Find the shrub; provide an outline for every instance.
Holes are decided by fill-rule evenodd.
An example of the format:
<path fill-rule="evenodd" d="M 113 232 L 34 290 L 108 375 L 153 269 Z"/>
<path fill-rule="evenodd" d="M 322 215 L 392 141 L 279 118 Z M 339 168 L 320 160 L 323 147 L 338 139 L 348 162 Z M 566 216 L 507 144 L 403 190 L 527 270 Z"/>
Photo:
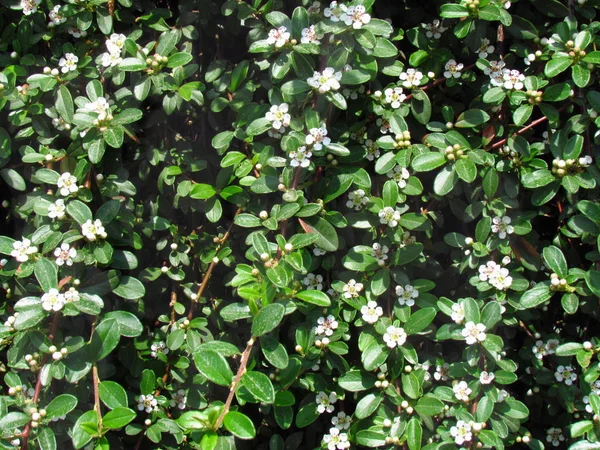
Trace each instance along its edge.
<path fill-rule="evenodd" d="M 108 448 L 287 449 L 371 447 L 420 449 L 532 447 L 600 448 L 600 340 L 597 334 L 600 288 L 598 173 L 596 161 L 600 104 L 597 88 L 600 0 L 489 0 L 312 2 L 308 1 L 179 1 L 3 0 L 0 46 L 0 157 L 5 235 L 0 238 L 2 292 L 0 339 L 4 372 L 0 411 L 0 448 Z"/>

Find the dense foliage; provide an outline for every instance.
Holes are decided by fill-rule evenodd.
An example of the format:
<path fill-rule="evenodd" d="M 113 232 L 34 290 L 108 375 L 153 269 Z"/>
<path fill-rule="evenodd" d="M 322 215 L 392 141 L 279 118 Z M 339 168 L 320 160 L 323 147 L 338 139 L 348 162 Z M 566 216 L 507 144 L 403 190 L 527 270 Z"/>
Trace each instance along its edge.
<path fill-rule="evenodd" d="M 600 207 L 598 182 L 600 25 L 596 20 L 600 0 L 393 0 L 334 2 L 255 0 L 1 0 L 0 7 L 0 167 L 2 203 L 0 337 L 2 379 L 0 395 L 0 448 L 43 449 L 309 449 L 382 448 L 433 449 L 510 447 L 600 449 L 600 315 Z"/>

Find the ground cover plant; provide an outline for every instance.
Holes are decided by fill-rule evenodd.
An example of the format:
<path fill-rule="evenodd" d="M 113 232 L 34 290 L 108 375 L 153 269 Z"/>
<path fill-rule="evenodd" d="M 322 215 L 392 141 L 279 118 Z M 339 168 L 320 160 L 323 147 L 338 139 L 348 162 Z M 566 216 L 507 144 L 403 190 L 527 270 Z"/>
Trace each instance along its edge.
<path fill-rule="evenodd" d="M 0 9 L 0 193 L 2 199 L 0 337 L 0 448 L 43 449 L 345 449 L 568 448 L 579 450 L 600 448 L 600 337 L 598 333 L 600 285 L 598 166 L 600 94 L 598 88 L 599 0 L 364 0 L 323 2 L 259 0 L 1 0 Z"/>

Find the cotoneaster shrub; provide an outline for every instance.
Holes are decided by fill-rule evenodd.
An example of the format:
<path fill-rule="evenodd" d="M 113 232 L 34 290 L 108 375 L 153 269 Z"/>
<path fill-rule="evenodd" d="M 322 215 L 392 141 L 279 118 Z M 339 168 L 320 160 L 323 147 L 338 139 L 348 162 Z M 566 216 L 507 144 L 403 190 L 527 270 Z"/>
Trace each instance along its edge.
<path fill-rule="evenodd" d="M 281 1 L 3 0 L 0 12 L 0 153 L 3 235 L 0 244 L 2 386 L 0 400 L 0 447 L 28 449 L 344 449 L 569 448 L 576 450 L 600 448 L 599 261 L 600 210 L 597 163 L 600 121 L 598 0 L 464 0 L 460 2 L 397 0 L 338 2 Z"/>

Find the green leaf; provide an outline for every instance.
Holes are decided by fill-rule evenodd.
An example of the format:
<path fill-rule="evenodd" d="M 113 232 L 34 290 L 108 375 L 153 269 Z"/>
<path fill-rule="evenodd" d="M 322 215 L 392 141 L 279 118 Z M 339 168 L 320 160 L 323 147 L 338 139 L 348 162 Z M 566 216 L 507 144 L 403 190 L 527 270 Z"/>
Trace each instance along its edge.
<path fill-rule="evenodd" d="M 581 65 L 573 65 L 572 68 L 572 78 L 576 86 L 583 88 L 590 82 L 591 76 L 591 72 L 589 68 L 585 66 Z"/>
<path fill-rule="evenodd" d="M 441 153 L 437 152 L 428 152 L 416 156 L 413 160 L 411 164 L 412 168 L 417 172 L 425 172 L 430 171 L 446 164 L 446 160 L 445 156 Z"/>
<path fill-rule="evenodd" d="M 571 86 L 566 83 L 557 83 L 559 84 L 552 85 L 546 88 L 543 93 L 543 100 L 552 102 L 564 100 L 570 96 L 571 90 Z"/>
<path fill-rule="evenodd" d="M 415 406 L 415 410 L 421 415 L 430 417 L 439 414 L 444 408 L 444 403 L 440 400 L 433 396 L 425 396 L 420 398 Z"/>
<path fill-rule="evenodd" d="M 260 372 L 250 371 L 244 374 L 242 378 L 242 383 L 247 390 L 256 398 L 262 402 L 270 404 L 275 402 L 275 391 L 272 383 L 268 376 Z"/>
<path fill-rule="evenodd" d="M 203 349 L 199 349 L 193 353 L 194 362 L 199 372 L 206 378 L 216 384 L 223 386 L 229 386 L 231 383 L 234 375 L 229 365 L 224 357 L 215 351 Z"/>
<path fill-rule="evenodd" d="M 552 78 L 558 75 L 563 72 L 569 67 L 570 67 L 572 63 L 572 59 L 568 57 L 562 56 L 556 56 L 547 62 L 544 69 L 544 73 L 548 78 Z"/>
<path fill-rule="evenodd" d="M 129 276 L 123 276 L 120 280 L 119 285 L 112 291 L 117 295 L 122 298 L 134 300 L 142 298 L 145 294 L 145 288 L 143 284 L 137 279 L 133 277 Z"/>
<path fill-rule="evenodd" d="M 477 176 L 477 168 L 474 162 L 467 158 L 461 158 L 456 161 L 455 166 L 456 172 L 459 178 L 468 183 L 472 183 Z"/>
<path fill-rule="evenodd" d="M 420 450 L 423 430 L 420 422 L 417 417 L 413 417 L 408 423 L 407 429 L 406 433 L 408 446 L 410 450 Z"/>
<path fill-rule="evenodd" d="M 516 126 L 521 126 L 530 118 L 533 111 L 533 105 L 525 104 L 518 107 L 513 113 L 513 120 Z"/>
<path fill-rule="evenodd" d="M 55 106 L 57 111 L 63 119 L 67 122 L 71 123 L 73 118 L 74 112 L 74 107 L 73 100 L 71 94 L 69 90 L 65 85 L 61 85 L 56 92 L 56 97 Z"/>
<path fill-rule="evenodd" d="M 189 53 L 185 52 L 179 52 L 170 55 L 168 59 L 167 66 L 169 68 L 174 68 L 182 66 L 187 64 L 193 60 L 193 56 Z"/>
<path fill-rule="evenodd" d="M 36 262 L 34 268 L 34 274 L 40 286 L 44 292 L 48 292 L 50 289 L 58 287 L 58 273 L 57 266 L 52 262 L 46 258 L 39 258 Z"/>
<path fill-rule="evenodd" d="M 357 419 L 363 419 L 370 416 L 374 411 L 378 408 L 382 401 L 381 395 L 375 393 L 371 393 L 362 397 L 356 406 L 355 415 Z"/>
<path fill-rule="evenodd" d="M 247 136 L 256 136 L 264 133 L 268 131 L 272 126 L 272 122 L 262 116 L 261 118 L 256 119 L 249 124 L 246 130 Z"/>
<path fill-rule="evenodd" d="M 350 370 L 338 378 L 338 383 L 340 387 L 347 391 L 352 392 L 358 392 L 363 391 L 369 389 L 374 386 L 374 385 L 377 380 L 375 376 L 369 373 L 363 372 L 359 370 Z"/>
<path fill-rule="evenodd" d="M 588 287 L 596 296 L 600 297 L 600 271 L 590 269 L 587 273 L 585 277 L 586 283 Z"/>
<path fill-rule="evenodd" d="M 420 332 L 430 325 L 436 315 L 436 311 L 435 308 L 423 308 L 413 313 L 409 318 L 404 327 L 405 332 L 409 335 L 416 334 Z"/>
<path fill-rule="evenodd" d="M 47 427 L 43 427 L 37 436 L 37 440 L 40 450 L 56 450 L 57 446 L 56 439 L 55 435 L 51 428 Z"/>
<path fill-rule="evenodd" d="M 132 421 L 136 416 L 136 412 L 131 409 L 124 407 L 116 407 L 105 415 L 102 420 L 102 425 L 107 428 L 112 429 L 117 429 L 123 427 Z"/>
<path fill-rule="evenodd" d="M 458 177 L 454 166 L 450 165 L 446 166 L 439 172 L 434 181 L 434 192 L 438 195 L 443 196 L 451 192 L 456 184 Z"/>
<path fill-rule="evenodd" d="M 74 448 L 79 449 L 86 445 L 92 438 L 92 436 L 83 426 L 83 424 L 91 424 L 95 427 L 97 427 L 97 415 L 96 411 L 90 410 L 80 415 L 73 427 L 71 436 Z"/>
<path fill-rule="evenodd" d="M 114 117 L 110 124 L 115 125 L 124 125 L 136 122 L 142 119 L 143 115 L 142 111 L 138 109 L 134 108 L 129 108 L 122 111 Z"/>
<path fill-rule="evenodd" d="M 66 211 L 79 225 L 81 225 L 88 221 L 93 219 L 92 213 L 88 206 L 79 200 L 72 200 L 67 204 Z"/>
<path fill-rule="evenodd" d="M 128 403 L 127 396 L 125 389 L 119 384 L 113 381 L 107 380 L 99 383 L 99 387 L 98 389 L 100 398 L 102 401 L 108 408 L 113 409 L 120 407 L 127 407 Z"/>
<path fill-rule="evenodd" d="M 267 361 L 276 368 L 281 370 L 287 368 L 289 361 L 289 356 L 284 346 L 280 343 L 278 339 L 265 335 L 260 337 L 261 349 Z"/>
<path fill-rule="evenodd" d="M 546 169 L 542 169 L 527 173 L 522 176 L 522 182 L 523 186 L 529 189 L 534 189 L 548 185 L 556 179 L 552 172 Z"/>
<path fill-rule="evenodd" d="M 550 246 L 545 248 L 544 248 L 542 253 L 546 266 L 553 270 L 560 278 L 565 278 L 567 275 L 568 266 L 567 268 L 567 262 L 562 251 L 555 246 Z"/>
<path fill-rule="evenodd" d="M 229 411 L 225 417 L 223 423 L 226 429 L 239 439 L 247 440 L 255 438 L 256 432 L 254 425 L 250 419 L 245 415 L 236 411 Z"/>
<path fill-rule="evenodd" d="M 148 67 L 145 61 L 134 57 L 130 57 L 128 58 L 124 58 L 119 64 L 119 69 L 125 72 L 140 71 L 145 69 Z"/>
<path fill-rule="evenodd" d="M 116 320 L 111 318 L 107 319 L 105 318 L 95 329 L 90 343 L 88 347 L 88 354 L 91 361 L 98 361 L 103 359 L 111 353 L 117 346 L 119 344 L 120 338 L 119 326 Z"/>
<path fill-rule="evenodd" d="M 68 394 L 62 394 L 57 396 L 45 407 L 47 415 L 46 414 L 47 420 L 58 418 L 67 414 L 74 410 L 77 405 L 78 401 L 76 397 L 72 395 Z"/>
<path fill-rule="evenodd" d="M 443 4 L 440 9 L 440 16 L 444 18 L 461 18 L 470 16 L 467 7 L 462 5 L 452 4 Z"/>
<path fill-rule="evenodd" d="M 477 109 L 471 109 L 463 112 L 458 118 L 455 124 L 455 127 L 460 128 L 473 128 L 481 125 L 489 121 L 490 117 L 487 113 L 481 110 Z"/>
<path fill-rule="evenodd" d="M 0 420 L 0 429 L 5 430 L 12 430 L 18 428 L 20 428 L 26 424 L 30 421 L 30 416 L 20 412 L 10 412 L 2 417 Z"/>
<path fill-rule="evenodd" d="M 552 297 L 553 293 L 549 288 L 547 284 L 539 283 L 530 290 L 526 291 L 521 297 L 518 304 L 521 309 L 526 309 L 533 308 L 547 301 Z"/>
<path fill-rule="evenodd" d="M 8 168 L 0 169 L 0 176 L 5 182 L 8 186 L 18 191 L 25 191 L 26 187 L 26 183 L 22 176 L 18 172 L 13 169 Z"/>
<path fill-rule="evenodd" d="M 285 314 L 285 308 L 282 304 L 274 303 L 265 306 L 259 310 L 259 311 L 252 321 L 252 332 L 253 336 L 258 337 L 268 333 L 277 327 L 281 322 Z"/>
<path fill-rule="evenodd" d="M 122 203 L 118 200 L 109 200 L 101 205 L 97 210 L 95 218 L 101 221 L 104 226 L 114 220 L 117 216 L 119 212 Z"/>
<path fill-rule="evenodd" d="M 312 217 L 304 219 L 297 219 L 306 233 L 315 233 L 318 237 L 315 243 L 316 245 L 326 251 L 332 252 L 338 250 L 339 242 L 337 233 L 331 224 L 321 217 Z"/>
<path fill-rule="evenodd" d="M 346 85 L 359 85 L 368 82 L 371 78 L 369 73 L 365 71 L 359 70 L 350 70 L 343 72 L 342 77 L 340 83 Z"/>
<path fill-rule="evenodd" d="M 304 290 L 306 291 L 301 291 L 296 294 L 296 298 L 308 303 L 323 307 L 329 307 L 331 304 L 329 297 L 326 293 L 316 290 Z"/>

